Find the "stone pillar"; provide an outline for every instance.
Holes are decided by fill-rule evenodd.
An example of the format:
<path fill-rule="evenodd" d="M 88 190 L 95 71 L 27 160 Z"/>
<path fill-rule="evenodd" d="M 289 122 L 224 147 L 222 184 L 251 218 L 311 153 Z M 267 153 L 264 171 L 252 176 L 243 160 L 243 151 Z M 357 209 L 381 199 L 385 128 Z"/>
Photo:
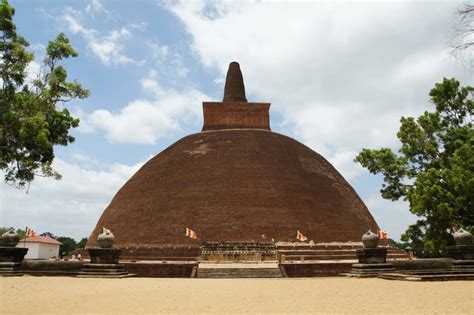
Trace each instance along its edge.
<path fill-rule="evenodd" d="M 446 247 L 448 257 L 453 259 L 452 270 L 469 271 L 474 271 L 474 246 L 472 242 L 472 234 L 462 229 L 461 229 L 455 233 L 454 232 L 454 237 L 456 244 L 455 246 L 450 246 Z"/>
<path fill-rule="evenodd" d="M 112 278 L 121 278 L 130 276 L 123 265 L 119 264 L 119 261 L 121 250 L 116 248 L 111 248 L 115 239 L 114 235 L 108 230 L 104 228 L 102 233 L 98 236 L 98 243 L 101 248 L 88 248 L 90 259 L 90 264 L 84 264 L 82 269 L 79 273 L 78 277 L 89 277 Z"/>
<path fill-rule="evenodd" d="M 19 248 L 15 247 L 19 241 L 19 235 L 13 229 L 3 234 L 0 238 L 0 276 L 22 276 L 21 268 L 21 264 L 24 259 L 24 257 L 28 251 L 28 248 Z"/>
<path fill-rule="evenodd" d="M 395 271 L 393 264 L 386 262 L 387 252 L 387 248 L 383 247 L 378 247 L 378 235 L 374 234 L 370 230 L 362 236 L 362 241 L 365 248 L 356 250 L 356 252 L 358 259 L 358 263 L 352 265 L 352 269 L 349 276 L 360 277 L 376 277 L 379 273 L 390 272 Z"/>

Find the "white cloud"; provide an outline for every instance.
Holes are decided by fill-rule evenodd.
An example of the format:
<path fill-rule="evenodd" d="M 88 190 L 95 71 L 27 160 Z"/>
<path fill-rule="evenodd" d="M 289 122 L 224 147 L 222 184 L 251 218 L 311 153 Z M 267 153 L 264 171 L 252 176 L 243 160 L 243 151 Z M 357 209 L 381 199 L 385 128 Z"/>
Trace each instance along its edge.
<path fill-rule="evenodd" d="M 131 64 L 141 65 L 145 62 L 142 60 L 136 60 L 124 54 L 123 52 L 125 48 L 123 42 L 130 38 L 132 34 L 132 29 L 138 29 L 143 28 L 143 25 L 134 24 L 126 25 L 119 29 L 110 31 L 107 35 L 101 35 L 97 30 L 83 26 L 80 21 L 81 13 L 71 8 L 67 8 L 64 13 L 60 18 L 73 33 L 82 35 L 85 40 L 90 51 L 96 55 L 104 65 Z"/>
<path fill-rule="evenodd" d="M 157 62 L 162 62 L 167 58 L 169 51 L 169 47 L 166 45 L 160 45 L 159 43 L 155 43 L 155 42 L 150 41 L 147 43 L 150 48 L 151 48 L 152 52 L 152 58 Z"/>
<path fill-rule="evenodd" d="M 102 4 L 99 0 L 91 0 L 87 6 L 86 5 L 85 11 L 89 14 L 93 15 L 97 14 L 102 13 L 109 15 L 109 13 Z"/>
<path fill-rule="evenodd" d="M 184 78 L 186 78 L 190 70 L 184 63 L 182 55 L 177 47 L 171 47 L 167 45 L 163 45 L 157 42 L 152 41 L 148 41 L 147 44 L 151 50 L 151 57 L 160 73 L 169 80 L 174 80 L 177 75 L 177 80 L 180 81 Z"/>
<path fill-rule="evenodd" d="M 342 174 L 347 178 L 355 178 L 362 170 L 350 160 L 364 147 L 397 146 L 396 134 L 401 115 L 417 115 L 429 108 L 428 91 L 445 76 L 453 76 L 465 81 L 469 81 L 469 73 L 450 59 L 444 44 L 456 3 L 375 3 L 282 2 L 260 1 L 229 2 L 179 1 L 167 5 L 168 9 L 181 19 L 192 38 L 191 47 L 205 66 L 218 69 L 224 78 L 229 61 L 239 60 L 244 76 L 248 100 L 272 102 L 272 111 L 279 111 L 285 119 L 284 125 L 293 128 L 292 132 L 303 142 L 322 154 L 337 166 L 343 165 Z"/>
<path fill-rule="evenodd" d="M 0 197 L 2 202 L 1 217 L 1 225 L 22 228 L 29 226 L 39 233 L 48 231 L 58 235 L 71 236 L 77 240 L 89 236 L 99 217 L 117 191 L 145 162 L 141 162 L 134 165 L 127 165 L 116 163 L 106 166 L 100 170 L 91 170 L 82 167 L 75 163 L 69 163 L 56 157 L 52 166 L 64 176 L 60 182 L 50 178 L 44 178 L 38 177 L 32 184 L 27 195 L 25 191 L 13 188 L 1 182 Z M 75 155 L 80 162 L 93 161 L 92 157 Z"/>
<path fill-rule="evenodd" d="M 140 99 L 132 101 L 116 113 L 103 109 L 95 111 L 87 117 L 88 124 L 96 128 L 105 130 L 107 139 L 111 142 L 138 143 L 143 144 L 155 144 L 158 139 L 169 135 L 174 132 L 180 131 L 182 123 L 193 123 L 200 118 L 201 113 L 199 104 L 204 100 L 209 99 L 206 95 L 195 89 L 189 89 L 184 92 L 178 92 L 172 89 L 166 89 L 162 88 L 154 77 L 156 73 L 151 71 L 151 75 L 141 81 L 142 89 L 147 92 L 153 95 L 153 100 Z"/>
<path fill-rule="evenodd" d="M 82 133 L 91 133 L 95 131 L 95 129 L 93 125 L 89 123 L 87 115 L 80 107 L 74 107 L 72 110 L 72 116 L 79 119 L 80 120 L 79 125 L 76 130 Z"/>

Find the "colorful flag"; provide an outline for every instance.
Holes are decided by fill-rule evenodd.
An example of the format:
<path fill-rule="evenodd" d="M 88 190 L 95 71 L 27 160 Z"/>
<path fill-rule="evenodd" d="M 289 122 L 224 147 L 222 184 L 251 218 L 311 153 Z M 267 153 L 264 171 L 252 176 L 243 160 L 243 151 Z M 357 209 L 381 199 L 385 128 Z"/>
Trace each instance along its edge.
<path fill-rule="evenodd" d="M 192 230 L 186 227 L 185 231 L 185 235 L 190 238 L 195 239 L 197 239 L 197 235 L 196 232 L 195 232 Z"/>
<path fill-rule="evenodd" d="M 388 233 L 386 231 L 380 230 L 378 232 L 378 238 L 381 239 L 387 239 L 388 237 Z"/>
<path fill-rule="evenodd" d="M 302 241 L 306 241 L 308 238 L 302 234 L 298 229 L 296 235 L 297 240 Z"/>
<path fill-rule="evenodd" d="M 113 234 L 110 230 L 104 227 L 103 228 L 102 233 L 109 234 Z"/>
<path fill-rule="evenodd" d="M 34 232 L 31 228 L 27 227 L 26 228 L 26 236 L 29 237 L 36 237 L 36 232 Z"/>

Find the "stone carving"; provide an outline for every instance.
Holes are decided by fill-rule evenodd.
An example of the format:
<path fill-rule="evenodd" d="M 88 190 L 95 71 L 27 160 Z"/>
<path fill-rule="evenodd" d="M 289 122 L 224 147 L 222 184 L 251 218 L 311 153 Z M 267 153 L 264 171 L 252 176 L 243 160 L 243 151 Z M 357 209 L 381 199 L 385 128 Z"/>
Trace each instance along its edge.
<path fill-rule="evenodd" d="M 277 261 L 277 252 L 276 245 L 272 242 L 260 241 L 262 242 L 250 241 L 205 241 L 201 247 L 201 251 L 200 260 L 205 261 L 225 262 L 234 261 Z"/>
<path fill-rule="evenodd" d="M 20 239 L 20 238 L 18 234 L 14 229 L 11 229 L 5 233 L 1 235 L 0 240 L 0 246 L 15 247 L 18 243 Z"/>
<path fill-rule="evenodd" d="M 379 237 L 370 230 L 368 230 L 368 232 L 363 235 L 362 236 L 362 242 L 364 246 L 364 248 L 377 248 L 379 239 L 377 238 Z"/>
<path fill-rule="evenodd" d="M 461 228 L 458 231 L 454 233 L 454 239 L 456 243 L 456 245 L 472 245 L 472 237 L 471 233 L 468 232 Z"/>
<path fill-rule="evenodd" d="M 113 243 L 115 239 L 115 237 L 111 231 L 105 228 L 104 227 L 102 233 L 98 235 L 97 241 L 100 247 L 103 248 L 112 248 Z"/>

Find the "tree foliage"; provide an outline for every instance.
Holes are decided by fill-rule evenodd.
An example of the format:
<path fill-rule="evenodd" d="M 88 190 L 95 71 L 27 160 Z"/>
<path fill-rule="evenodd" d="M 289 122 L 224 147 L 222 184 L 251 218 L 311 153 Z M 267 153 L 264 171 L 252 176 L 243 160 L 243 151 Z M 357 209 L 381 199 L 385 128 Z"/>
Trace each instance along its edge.
<path fill-rule="evenodd" d="M 87 243 L 88 239 L 89 238 L 82 238 L 77 244 L 76 250 L 77 249 L 84 249 Z"/>
<path fill-rule="evenodd" d="M 381 191 L 382 197 L 393 201 L 401 199 L 408 200 L 411 212 L 420 218 L 415 224 L 410 226 L 402 236 L 402 240 L 408 241 L 414 249 L 423 249 L 431 252 L 441 250 L 453 241 L 450 231 L 453 226 L 461 227 L 472 231 L 474 226 L 474 140 L 473 117 L 474 107 L 473 94 L 474 88 L 469 86 L 461 87 L 457 80 L 445 78 L 442 83 L 436 83 L 429 96 L 437 109 L 433 112 L 426 111 L 416 119 L 412 117 L 402 117 L 400 129 L 397 135 L 402 145 L 397 154 L 387 147 L 376 150 L 363 149 L 355 160 L 374 174 L 382 174 L 384 181 Z"/>
<path fill-rule="evenodd" d="M 61 175 L 52 169 L 54 154 L 53 145 L 60 145 L 65 146 L 74 141 L 74 137 L 70 135 L 69 130 L 78 126 L 79 120 L 72 117 L 66 108 L 58 109 L 57 106 L 77 98 L 82 99 L 89 95 L 89 91 L 82 87 L 78 81 L 67 82 L 67 71 L 59 62 L 71 57 L 77 57 L 77 52 L 72 48 L 66 35 L 61 33 L 52 41 L 48 43 L 40 71 L 32 80 L 27 80 L 28 74 L 27 67 L 34 59 L 34 55 L 27 51 L 28 41 L 17 33 L 13 18 L 15 11 L 9 4 L 7 0 L 3 0 L 0 4 L 0 73 L 1 77 L 0 104 L 0 167 L 5 173 L 5 181 L 18 187 L 22 187 L 34 180 L 35 176 L 49 176 L 59 179 Z"/>
<path fill-rule="evenodd" d="M 451 49 L 452 54 L 456 57 L 460 59 L 465 59 L 469 62 L 471 67 L 474 67 L 473 59 L 472 59 L 474 52 L 474 5 L 467 2 L 457 9 L 456 13 L 456 17 L 449 39 L 448 43 Z"/>
<path fill-rule="evenodd" d="M 56 240 L 62 243 L 60 246 L 59 252 L 60 250 L 60 255 L 64 255 L 63 254 L 67 255 L 71 252 L 75 250 L 77 248 L 77 244 L 75 240 L 72 238 L 63 236 L 61 237 L 57 237 Z"/>

